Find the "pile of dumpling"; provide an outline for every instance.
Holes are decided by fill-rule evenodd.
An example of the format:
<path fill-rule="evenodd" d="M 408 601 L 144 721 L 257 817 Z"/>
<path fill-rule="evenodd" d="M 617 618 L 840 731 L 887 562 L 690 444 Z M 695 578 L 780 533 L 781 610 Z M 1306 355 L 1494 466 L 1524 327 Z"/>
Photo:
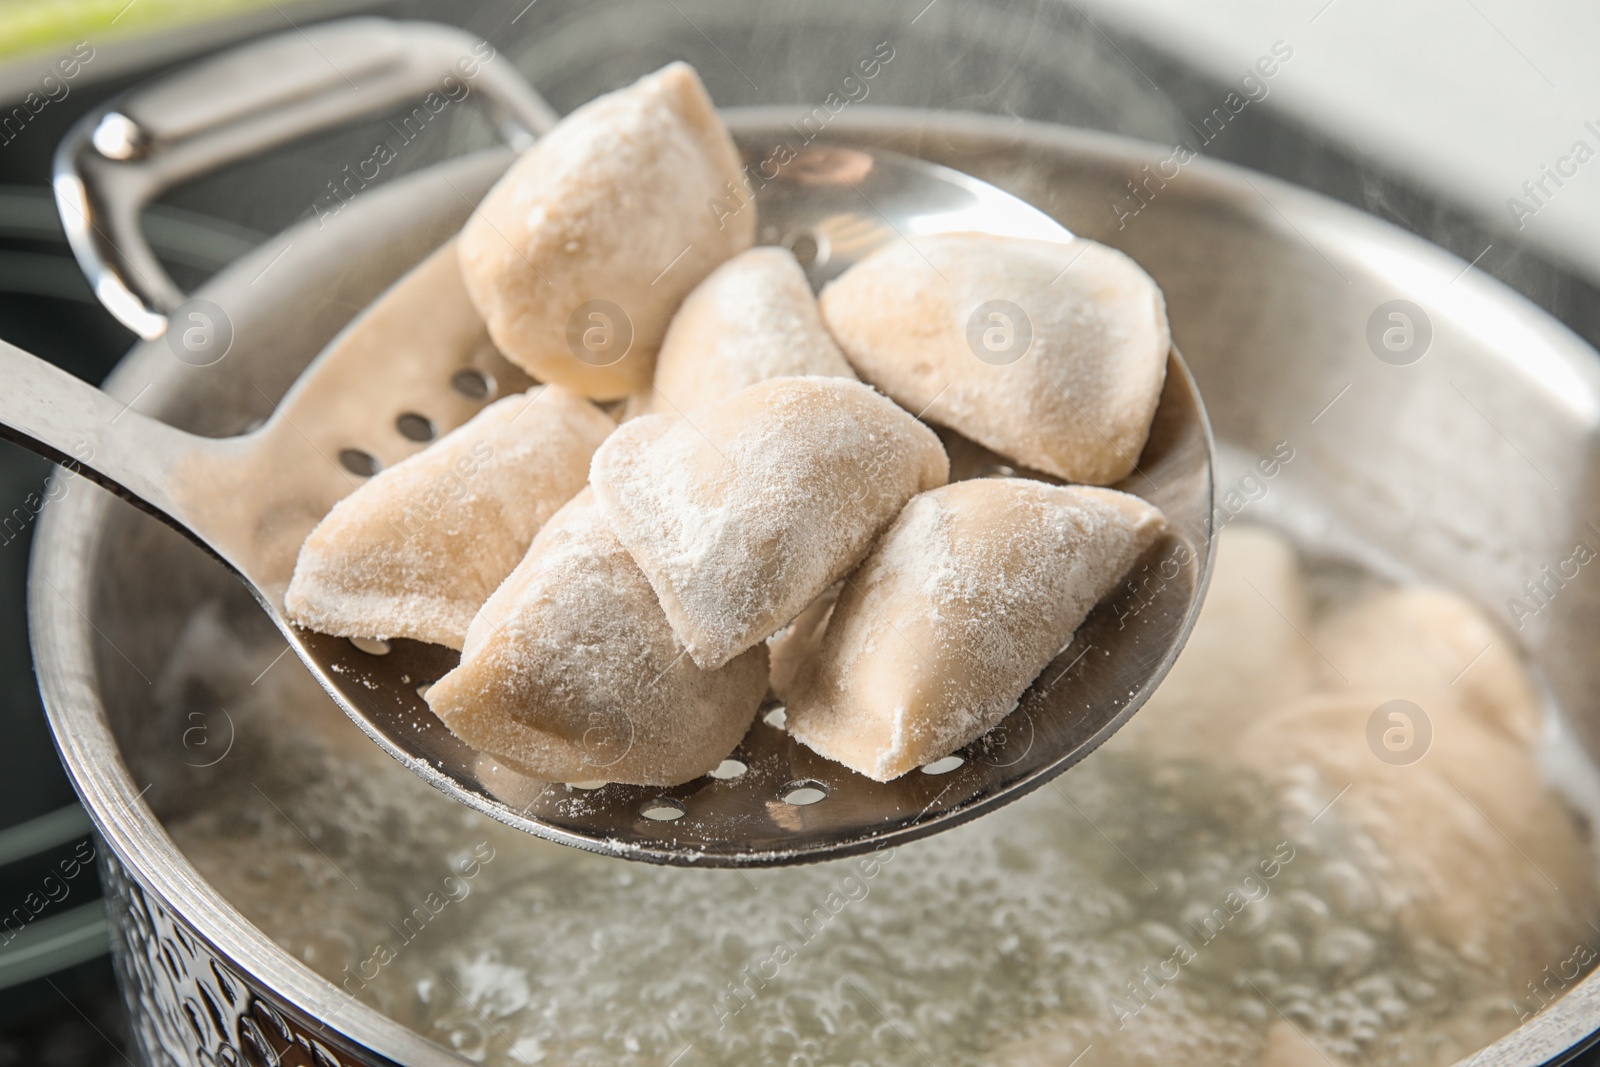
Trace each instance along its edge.
<path fill-rule="evenodd" d="M 712 770 L 739 744 L 771 689 L 787 703 L 787 730 L 812 750 L 882 782 L 955 751 L 999 723 L 1091 610 L 1166 528 L 1160 511 L 1137 497 L 1103 488 L 1134 469 L 1163 386 L 1170 337 L 1160 289 L 1131 259 L 1102 246 L 956 234 L 904 240 L 860 262 L 814 298 L 801 267 L 786 249 L 754 246 L 755 204 L 733 214 L 708 209 L 742 180 L 740 156 L 694 71 L 676 63 L 575 111 L 507 171 L 457 240 L 463 282 L 499 350 L 545 385 L 496 402 L 425 450 L 380 473 L 335 506 L 303 544 L 286 598 L 288 616 L 305 627 L 345 637 L 410 638 L 460 649 L 460 664 L 425 692 L 430 708 L 457 737 L 511 769 L 545 781 L 677 785 Z M 1018 464 L 1085 487 L 1010 477 L 949 483 L 949 458 L 925 419 L 961 433 Z M 979 359 L 967 336 L 974 308 L 1000 298 L 1026 309 L 1032 339 L 1019 360 Z M 597 403 L 624 400 L 622 424 Z"/>

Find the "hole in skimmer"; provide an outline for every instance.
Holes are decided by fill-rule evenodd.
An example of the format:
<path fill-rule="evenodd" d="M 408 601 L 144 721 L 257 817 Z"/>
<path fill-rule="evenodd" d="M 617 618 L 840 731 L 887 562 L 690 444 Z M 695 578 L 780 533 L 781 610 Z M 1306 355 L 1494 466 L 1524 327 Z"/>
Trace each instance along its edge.
<path fill-rule="evenodd" d="M 800 780 L 787 784 L 780 793 L 780 798 L 784 803 L 794 806 L 807 806 L 820 802 L 828 796 L 827 787 L 821 783 L 813 780 Z"/>
<path fill-rule="evenodd" d="M 402 436 L 413 442 L 424 443 L 432 441 L 437 435 L 437 429 L 434 423 L 425 416 L 412 412 L 400 414 L 396 420 L 396 428 Z"/>
<path fill-rule="evenodd" d="M 363 477 L 371 477 L 378 473 L 381 468 L 380 462 L 371 454 L 361 450 L 352 448 L 346 448 L 339 453 L 339 459 L 342 466 L 351 473 Z"/>
<path fill-rule="evenodd" d="M 494 393 L 495 384 L 492 378 L 484 372 L 474 368 L 467 368 L 456 372 L 451 379 L 451 386 L 458 395 L 470 400 L 486 400 Z"/>
<path fill-rule="evenodd" d="M 722 761 L 716 768 L 709 772 L 709 776 L 716 779 L 728 780 L 740 777 L 748 771 L 748 765 L 737 759 L 729 758 Z"/>
<path fill-rule="evenodd" d="M 672 821 L 682 817 L 687 811 L 682 803 L 674 799 L 668 798 L 658 798 L 646 802 L 640 809 L 640 813 L 643 817 L 654 821 L 665 822 Z"/>

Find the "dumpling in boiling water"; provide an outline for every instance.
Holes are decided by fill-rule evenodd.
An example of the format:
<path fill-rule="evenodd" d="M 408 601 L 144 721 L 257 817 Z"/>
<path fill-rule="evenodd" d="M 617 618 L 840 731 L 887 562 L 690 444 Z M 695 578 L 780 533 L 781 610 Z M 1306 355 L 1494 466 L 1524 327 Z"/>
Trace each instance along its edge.
<path fill-rule="evenodd" d="M 1061 243 L 958 233 L 900 241 L 868 257 L 825 288 L 819 300 L 826 323 L 857 372 L 908 409 L 955 430 L 1018 463 L 1075 482 L 1110 485 L 1132 472 L 1144 446 L 1163 387 L 1170 337 L 1163 296 L 1153 280 L 1126 255 L 1086 239 Z"/>
<path fill-rule="evenodd" d="M 1593 934 L 1582 917 L 1592 914 L 1598 896 L 1586 834 L 1561 799 L 1545 785 L 1531 748 L 1448 702 L 1423 707 L 1421 718 L 1408 708 L 1394 711 L 1390 686 L 1309 696 L 1261 718 L 1237 740 L 1237 759 L 1288 795 L 1303 797 L 1306 816 L 1326 815 L 1357 830 L 1375 844 L 1381 877 L 1372 880 L 1384 906 L 1412 935 L 1450 946 L 1488 974 L 1504 975 L 1509 989 L 1539 978 L 1542 968 L 1571 954 L 1573 945 Z"/>
<path fill-rule="evenodd" d="M 1319 649 L 1328 651 L 1323 639 L 1314 638 L 1315 650 L 1305 635 L 1312 633 L 1308 596 L 1294 548 L 1284 536 L 1264 526 L 1234 523 L 1218 531 L 1213 570 L 1199 617 L 1176 662 L 1142 709 L 1107 744 L 1119 748 L 1136 744 L 1170 759 L 1230 758 L 1240 734 L 1260 717 L 1311 691 L 1315 678 Z"/>
<path fill-rule="evenodd" d="M 711 771 L 738 744 L 752 722 L 767 688 L 767 652 L 759 645 L 716 671 L 702 671 L 685 655 L 643 574 L 608 528 L 587 489 L 546 524 L 524 560 L 493 596 L 469 631 L 460 665 L 427 691 L 426 701 L 448 728 L 468 744 L 523 774 L 548 781 L 573 782 L 600 780 L 646 785 L 675 785 Z"/>
<path fill-rule="evenodd" d="M 682 412 L 727 397 L 752 384 L 775 377 L 823 375 L 853 379 L 857 377 L 823 323 L 808 282 L 793 254 L 783 247 L 766 246 L 749 249 L 716 269 L 689 295 L 673 319 L 657 361 L 654 384 L 653 411 Z"/>
<path fill-rule="evenodd" d="M 1236 741 L 1236 759 L 1286 790 L 1309 792 L 1311 811 L 1330 801 L 1329 814 L 1370 835 L 1388 868 L 1378 882 L 1401 925 L 1413 933 L 1454 947 L 1487 973 L 1504 975 L 1516 989 L 1592 934 L 1582 917 L 1593 913 L 1598 894 L 1585 832 L 1558 795 L 1544 783 L 1535 747 L 1542 720 L 1533 679 L 1509 642 L 1475 606 L 1447 590 L 1415 585 L 1367 592 L 1325 619 L 1313 630 L 1322 695 L 1306 698 L 1267 713 Z"/>
<path fill-rule="evenodd" d="M 1088 613 L 1167 527 L 1160 510 L 1134 496 L 1104 489 L 1054 486 L 1026 479 L 981 479 L 955 483 L 914 498 L 859 569 L 847 579 L 816 658 L 802 669 L 787 703 L 787 729 L 806 746 L 877 781 L 887 781 L 952 752 L 988 731 L 1011 711 L 1034 678 L 1061 651 Z"/>
<path fill-rule="evenodd" d="M 596 452 L 590 475 L 596 497 L 614 531 L 647 576 L 676 632 L 697 664 L 711 670 L 778 630 L 865 557 L 873 542 L 913 495 L 945 483 L 949 464 L 935 433 L 870 387 L 837 377 L 773 378 L 682 416 L 651 414 L 626 423 Z"/>
<path fill-rule="evenodd" d="M 1458 595 L 1442 589 L 1416 585 L 1371 592 L 1321 623 L 1313 637 L 1324 659 L 1318 661 L 1323 687 L 1334 691 L 1344 686 L 1384 689 L 1391 698 L 1406 698 L 1427 709 L 1453 703 L 1517 741 L 1530 744 L 1537 736 L 1542 720 L 1537 693 L 1512 644 L 1481 612 Z"/>
<path fill-rule="evenodd" d="M 672 315 L 685 296 L 713 268 L 751 244 L 756 219 L 753 207 L 717 215 L 706 206 L 723 202 L 742 181 L 740 157 L 695 72 L 685 64 L 676 63 L 577 109 L 512 165 L 465 226 L 457 245 L 466 288 L 501 352 L 538 379 L 564 384 L 592 398 L 612 399 L 649 389 L 657 352 Z"/>
<path fill-rule="evenodd" d="M 385 470 L 337 503 L 303 543 L 285 599 L 286 614 L 301 626 L 338 636 L 410 638 L 460 648 L 475 613 L 522 558 L 542 524 L 584 486 L 590 457 L 616 425 L 590 402 L 558 386 L 548 386 L 500 399 L 426 449 Z"/>

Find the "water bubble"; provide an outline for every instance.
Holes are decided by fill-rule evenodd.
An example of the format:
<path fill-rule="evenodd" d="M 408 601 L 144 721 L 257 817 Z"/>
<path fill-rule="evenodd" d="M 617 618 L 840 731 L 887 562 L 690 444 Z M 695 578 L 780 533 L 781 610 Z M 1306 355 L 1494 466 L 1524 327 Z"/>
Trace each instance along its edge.
<path fill-rule="evenodd" d="M 1234 1013 L 1239 1017 L 1247 1021 L 1259 1024 L 1264 1023 L 1276 1017 L 1272 1009 L 1258 996 L 1252 995 L 1240 998 L 1235 1002 Z"/>
<path fill-rule="evenodd" d="M 1367 912 L 1374 904 L 1374 895 L 1368 880 L 1348 861 L 1336 860 L 1322 865 L 1318 878 L 1325 888 L 1327 898 L 1334 908 L 1342 914 L 1357 914 Z"/>
<path fill-rule="evenodd" d="M 1304 952 L 1298 939 L 1288 932 L 1279 931 L 1266 936 L 1261 943 L 1261 952 L 1264 962 L 1274 969 L 1287 971 L 1297 968 L 1303 962 Z"/>
<path fill-rule="evenodd" d="M 1322 926 L 1330 917 L 1330 910 L 1325 902 L 1314 894 L 1304 889 L 1297 888 L 1289 891 L 1284 897 L 1285 907 L 1297 925 L 1308 928 L 1316 928 Z"/>
<path fill-rule="evenodd" d="M 1371 937 L 1351 926 L 1337 926 L 1322 934 L 1312 946 L 1312 962 L 1321 971 L 1330 971 L 1335 974 L 1358 974 L 1371 962 L 1376 945 Z"/>
<path fill-rule="evenodd" d="M 1352 987 L 1354 992 L 1365 1002 L 1374 1002 L 1381 998 L 1394 996 L 1396 987 L 1393 979 L 1386 975 L 1379 974 L 1365 977 L 1360 980 Z"/>
<path fill-rule="evenodd" d="M 1390 1027 L 1398 1027 L 1407 1021 L 1412 1011 L 1403 999 L 1391 996 L 1379 999 L 1375 1006 L 1383 1022 Z"/>
<path fill-rule="evenodd" d="M 1161 950 L 1169 950 L 1183 939 L 1175 929 L 1163 923 L 1151 921 L 1140 924 L 1140 931 L 1154 949 Z"/>

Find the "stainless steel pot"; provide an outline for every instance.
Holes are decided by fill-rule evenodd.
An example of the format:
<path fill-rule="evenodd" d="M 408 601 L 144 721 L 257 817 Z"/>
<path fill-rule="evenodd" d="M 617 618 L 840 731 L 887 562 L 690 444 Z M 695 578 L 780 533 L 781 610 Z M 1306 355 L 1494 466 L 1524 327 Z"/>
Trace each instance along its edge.
<path fill-rule="evenodd" d="M 1298 455 L 1258 507 L 1313 540 L 1458 589 L 1515 628 L 1505 606 L 1544 565 L 1567 557 L 1600 498 L 1600 366 L 1593 351 L 1531 304 L 1436 248 L 1347 207 L 1235 168 L 1196 159 L 1173 172 L 1172 148 L 1045 126 L 862 105 L 836 117 L 826 131 L 832 141 L 894 147 L 983 177 L 1041 206 L 1078 232 L 1128 251 L 1165 287 L 1178 344 L 1190 355 L 1222 443 L 1253 457 L 1289 440 Z M 202 600 L 222 598 L 245 614 L 256 609 L 231 578 L 184 539 L 109 496 L 78 481 L 45 510 L 33 562 L 30 604 L 39 677 L 61 753 L 107 847 L 100 849 L 136 1045 L 151 1064 L 441 1064 L 465 1062 L 356 1002 L 272 943 L 197 874 L 145 802 L 146 791 L 184 770 L 184 749 L 158 724 L 151 683 L 186 619 Z M 226 310 L 236 338 L 225 359 L 201 369 L 178 360 L 162 340 L 137 345 L 105 387 L 139 409 L 197 433 L 235 433 L 263 417 L 299 371 L 361 306 L 456 229 L 510 157 L 496 150 L 459 160 L 362 195 L 325 228 L 313 221 L 283 235 L 224 272 L 197 295 Z M 1590 753 L 1600 749 L 1600 668 L 1586 646 L 1600 614 L 1600 585 L 1573 581 L 1517 631 Z M 1473 1061 L 1485 1065 L 1543 1063 L 1585 1041 L 1600 1015 L 1600 976 L 1594 976 Z M 730 124 L 754 144 L 795 138 L 788 111 L 730 111 Z M 1130 181 L 1143 190 L 1144 208 L 1128 216 Z M 1232 511 L 1225 469 L 1219 501 Z"/>

